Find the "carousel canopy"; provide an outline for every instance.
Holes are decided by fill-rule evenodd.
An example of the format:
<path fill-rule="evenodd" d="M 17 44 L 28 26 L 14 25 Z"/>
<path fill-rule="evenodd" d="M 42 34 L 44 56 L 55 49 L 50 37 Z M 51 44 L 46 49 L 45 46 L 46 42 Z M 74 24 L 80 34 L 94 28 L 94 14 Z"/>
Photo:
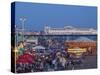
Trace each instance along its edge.
<path fill-rule="evenodd" d="M 80 37 L 77 39 L 73 41 L 77 41 L 82 42 L 80 41 L 85 42 L 94 42 L 94 40 L 84 37 Z"/>

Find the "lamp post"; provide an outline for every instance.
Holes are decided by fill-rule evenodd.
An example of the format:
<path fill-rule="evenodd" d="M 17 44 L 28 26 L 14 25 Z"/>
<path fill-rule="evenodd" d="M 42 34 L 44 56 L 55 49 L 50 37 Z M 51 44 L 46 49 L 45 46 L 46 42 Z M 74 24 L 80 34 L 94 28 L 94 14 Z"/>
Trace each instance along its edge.
<path fill-rule="evenodd" d="M 18 35 L 17 26 L 15 24 L 15 46 L 14 50 L 15 60 L 14 58 L 15 66 L 15 71 L 16 69 L 16 62 L 18 55 Z"/>
<path fill-rule="evenodd" d="M 26 18 L 25 17 L 21 17 L 20 19 L 22 26 L 22 40 L 24 43 L 24 29 Z"/>
<path fill-rule="evenodd" d="M 18 30 L 16 24 L 15 26 L 15 45 L 17 48 L 18 44 Z"/>
<path fill-rule="evenodd" d="M 17 47 L 17 29 L 16 28 L 17 28 L 15 24 L 15 46 Z"/>

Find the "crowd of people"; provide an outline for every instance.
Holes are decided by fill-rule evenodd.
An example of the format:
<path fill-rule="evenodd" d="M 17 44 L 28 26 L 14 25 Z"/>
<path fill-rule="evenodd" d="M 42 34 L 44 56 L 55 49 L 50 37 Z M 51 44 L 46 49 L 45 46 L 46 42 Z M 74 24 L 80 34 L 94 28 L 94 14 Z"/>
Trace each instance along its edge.
<path fill-rule="evenodd" d="M 83 61 L 82 58 L 78 58 L 78 59 L 73 58 L 73 56 L 66 51 L 68 50 L 65 50 L 64 45 L 64 43 L 60 41 L 54 40 L 40 40 L 39 43 L 40 41 L 39 45 L 41 45 L 45 47 L 46 47 L 44 52 L 37 52 L 36 50 L 32 50 L 32 48 L 29 49 L 24 47 L 20 49 L 21 52 L 18 56 L 16 62 L 16 72 L 19 73 L 31 72 L 35 72 L 50 71 L 55 71 L 73 69 L 76 67 L 74 66 L 82 66 Z"/>
<path fill-rule="evenodd" d="M 33 72 L 48 71 L 56 71 L 69 69 L 68 68 L 70 65 L 70 69 L 74 69 L 72 68 L 76 65 L 79 65 L 79 67 L 82 63 L 82 61 L 78 59 L 77 61 L 70 60 L 72 59 L 69 54 L 66 54 L 62 52 L 56 52 L 54 53 L 49 53 L 45 54 L 47 53 L 43 54 L 39 53 L 33 54 L 33 58 L 31 63 L 29 62 L 21 63 L 17 63 L 16 65 L 16 69 L 18 73 L 20 72 L 24 72 L 22 73 L 27 72 Z"/>

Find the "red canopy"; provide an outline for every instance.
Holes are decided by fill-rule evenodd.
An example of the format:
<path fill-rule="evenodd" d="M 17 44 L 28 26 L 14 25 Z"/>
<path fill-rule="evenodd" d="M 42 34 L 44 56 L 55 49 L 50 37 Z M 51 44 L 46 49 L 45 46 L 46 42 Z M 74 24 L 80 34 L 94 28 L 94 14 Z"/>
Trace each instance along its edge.
<path fill-rule="evenodd" d="M 18 64 L 19 63 L 28 63 L 27 60 L 23 59 L 19 59 L 15 62 Z"/>
<path fill-rule="evenodd" d="M 16 62 L 19 63 L 30 63 L 34 62 L 34 57 L 32 55 L 28 54 L 23 54 L 22 56 L 21 54 Z"/>

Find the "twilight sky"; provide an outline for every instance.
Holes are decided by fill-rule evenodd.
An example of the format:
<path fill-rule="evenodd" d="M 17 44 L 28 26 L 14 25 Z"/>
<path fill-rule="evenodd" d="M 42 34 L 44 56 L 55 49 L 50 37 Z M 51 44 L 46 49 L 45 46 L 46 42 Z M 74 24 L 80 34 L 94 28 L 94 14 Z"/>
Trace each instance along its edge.
<path fill-rule="evenodd" d="M 82 28 L 97 28 L 97 9 L 96 7 L 84 6 L 67 5 L 62 5 L 52 4 L 48 4 L 34 3 L 20 2 L 16 2 L 15 11 L 16 11 L 15 14 L 16 12 L 15 19 L 15 23 L 19 29 L 20 27 L 21 29 L 21 23 L 20 19 L 19 21 L 20 17 L 24 17 L 28 20 L 25 21 L 25 30 L 28 31 L 38 31 L 43 30 L 44 26 L 47 25 L 51 27 L 59 28 L 63 28 L 65 26 L 72 26 Z"/>

